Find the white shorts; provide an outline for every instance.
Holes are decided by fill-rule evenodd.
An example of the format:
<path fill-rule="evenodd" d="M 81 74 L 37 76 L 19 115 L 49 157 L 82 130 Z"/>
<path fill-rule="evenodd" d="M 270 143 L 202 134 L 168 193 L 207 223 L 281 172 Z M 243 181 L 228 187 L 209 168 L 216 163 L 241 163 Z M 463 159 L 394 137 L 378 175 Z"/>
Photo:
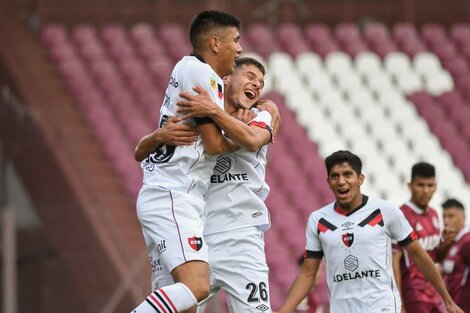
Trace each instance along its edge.
<path fill-rule="evenodd" d="M 150 260 L 152 266 L 152 287 L 157 283 L 153 281 L 158 275 L 163 280 L 169 280 L 169 274 L 175 267 L 192 260 L 198 260 L 208 262 L 208 249 L 203 237 L 203 228 L 205 216 L 205 203 L 203 200 L 187 194 L 179 192 L 174 192 L 164 189 L 156 187 L 144 185 L 140 191 L 137 200 L 137 215 L 141 225 Z"/>
<path fill-rule="evenodd" d="M 224 232 L 204 236 L 209 249 L 209 263 L 211 282 L 211 288 L 209 297 L 200 303 L 198 309 L 198 313 L 202 313 L 211 297 L 212 297 L 221 289 L 225 290 L 230 313 L 244 313 L 248 312 L 259 313 L 272 313 L 269 298 L 268 267 L 266 263 L 264 248 L 264 233 L 256 227 L 245 228 Z"/>

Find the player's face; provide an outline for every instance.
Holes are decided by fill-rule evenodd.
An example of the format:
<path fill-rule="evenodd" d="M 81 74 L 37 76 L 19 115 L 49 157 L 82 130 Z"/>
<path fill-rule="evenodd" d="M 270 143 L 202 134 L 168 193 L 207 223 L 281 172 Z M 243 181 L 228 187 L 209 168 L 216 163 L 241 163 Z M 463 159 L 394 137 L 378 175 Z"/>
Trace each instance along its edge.
<path fill-rule="evenodd" d="M 360 191 L 360 187 L 365 179 L 363 174 L 358 175 L 353 169 L 348 162 L 344 162 L 333 166 L 327 180 L 330 188 L 333 192 L 337 203 L 340 207 L 347 210 L 354 209 L 362 203 L 362 196 Z"/>
<path fill-rule="evenodd" d="M 264 83 L 264 76 L 260 69 L 256 66 L 251 64 L 246 65 L 242 65 L 236 68 L 232 75 L 226 78 L 227 83 L 226 92 L 230 103 L 237 106 L 239 108 L 249 109 L 259 100 Z"/>
<path fill-rule="evenodd" d="M 417 176 L 408 184 L 411 194 L 411 200 L 415 205 L 424 210 L 427 208 L 436 189 L 436 185 L 435 178 L 425 178 Z"/>
<path fill-rule="evenodd" d="M 464 227 L 465 223 L 465 215 L 463 211 L 458 208 L 452 207 L 450 207 L 443 210 L 443 215 L 445 230 L 454 231 L 459 231 Z"/>
<path fill-rule="evenodd" d="M 240 42 L 240 36 L 237 27 L 227 27 L 222 30 L 219 38 L 220 42 L 219 50 L 218 59 L 220 70 L 221 71 L 217 73 L 222 77 L 229 75 L 234 71 L 235 65 L 235 59 L 239 57 L 240 53 L 243 51 Z"/>

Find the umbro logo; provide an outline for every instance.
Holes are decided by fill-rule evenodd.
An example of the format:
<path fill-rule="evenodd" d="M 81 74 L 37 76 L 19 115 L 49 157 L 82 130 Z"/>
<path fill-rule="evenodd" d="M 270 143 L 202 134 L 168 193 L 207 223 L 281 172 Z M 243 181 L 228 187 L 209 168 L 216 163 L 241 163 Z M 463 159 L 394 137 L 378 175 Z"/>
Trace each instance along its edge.
<path fill-rule="evenodd" d="M 269 310 L 269 307 L 264 304 L 262 304 L 258 306 L 255 308 L 262 312 L 266 312 L 265 311 Z"/>

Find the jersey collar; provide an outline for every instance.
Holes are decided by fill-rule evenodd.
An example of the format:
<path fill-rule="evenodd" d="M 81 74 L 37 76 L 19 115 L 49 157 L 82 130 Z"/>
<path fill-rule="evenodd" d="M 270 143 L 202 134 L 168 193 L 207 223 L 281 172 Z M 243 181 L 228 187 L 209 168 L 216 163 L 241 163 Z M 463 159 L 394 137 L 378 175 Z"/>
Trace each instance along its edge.
<path fill-rule="evenodd" d="M 456 236 L 454 240 L 456 242 L 460 240 L 466 233 L 470 232 L 470 226 L 465 226 Z"/>
<path fill-rule="evenodd" d="M 366 205 L 368 201 L 368 196 L 364 195 L 362 195 L 362 203 L 356 208 L 348 212 L 343 211 L 342 209 L 338 207 L 336 202 L 334 202 L 334 211 L 339 214 L 345 216 L 349 216 L 351 215 Z"/>
<path fill-rule="evenodd" d="M 405 204 L 408 206 L 413 210 L 416 214 L 423 215 L 427 212 L 429 211 L 429 207 L 425 210 L 423 210 L 419 208 L 413 203 L 410 201 L 409 201 Z"/>
<path fill-rule="evenodd" d="M 194 53 L 192 53 L 189 55 L 197 58 L 197 59 L 203 63 L 206 63 L 203 57 L 193 52 Z"/>

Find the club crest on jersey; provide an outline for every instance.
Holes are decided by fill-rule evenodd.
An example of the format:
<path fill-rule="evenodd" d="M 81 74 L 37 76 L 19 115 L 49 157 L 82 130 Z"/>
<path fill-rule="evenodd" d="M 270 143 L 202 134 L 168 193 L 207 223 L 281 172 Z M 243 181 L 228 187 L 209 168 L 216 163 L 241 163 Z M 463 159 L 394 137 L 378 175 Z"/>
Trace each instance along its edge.
<path fill-rule="evenodd" d="M 213 91 L 214 89 L 215 91 L 217 84 L 215 77 L 211 77 L 210 80 L 210 87 Z"/>
<path fill-rule="evenodd" d="M 193 250 L 198 251 L 202 248 L 203 244 L 202 238 L 200 237 L 192 236 L 194 237 L 188 237 L 188 242 L 190 246 Z"/>
<path fill-rule="evenodd" d="M 347 247 L 351 247 L 354 241 L 354 233 L 349 233 L 347 232 L 342 234 L 342 240 L 345 246 L 346 245 Z"/>

